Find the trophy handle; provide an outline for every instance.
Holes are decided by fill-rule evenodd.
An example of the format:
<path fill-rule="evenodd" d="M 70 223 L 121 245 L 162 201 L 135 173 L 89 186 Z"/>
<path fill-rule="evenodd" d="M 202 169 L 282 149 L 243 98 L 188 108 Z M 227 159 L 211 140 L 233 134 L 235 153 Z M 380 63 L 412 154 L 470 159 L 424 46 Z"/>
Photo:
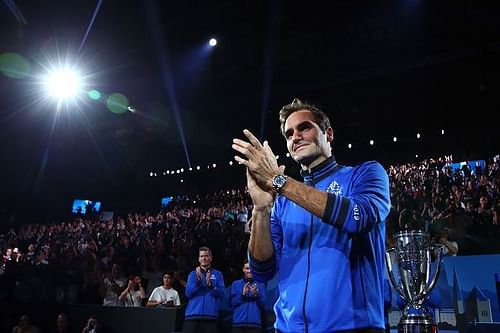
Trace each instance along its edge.
<path fill-rule="evenodd" d="M 388 249 L 385 254 L 386 258 L 386 261 L 385 259 L 388 275 L 390 280 L 393 287 L 398 291 L 400 295 L 405 295 L 405 294 L 402 288 L 398 283 L 394 275 L 394 271 L 391 259 L 391 253 L 395 253 L 396 249 L 393 247 L 389 249 Z"/>
<path fill-rule="evenodd" d="M 423 298 L 425 298 L 430 292 L 434 287 L 437 282 L 441 269 L 441 259 L 443 250 L 443 246 L 441 245 L 437 245 L 437 244 L 429 247 L 430 252 L 436 254 L 436 269 L 432 278 L 430 281 L 430 283 L 426 284 L 426 287 L 423 293 Z M 428 263 L 429 267 L 431 263 L 429 259 Z"/>

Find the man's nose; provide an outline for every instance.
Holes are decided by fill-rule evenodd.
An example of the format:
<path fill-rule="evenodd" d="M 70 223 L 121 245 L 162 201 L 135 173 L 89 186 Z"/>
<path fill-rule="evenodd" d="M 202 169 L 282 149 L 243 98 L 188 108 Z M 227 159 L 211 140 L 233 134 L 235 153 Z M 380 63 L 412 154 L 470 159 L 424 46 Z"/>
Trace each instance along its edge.
<path fill-rule="evenodd" d="M 301 140 L 302 140 L 302 133 L 299 131 L 294 131 L 292 137 L 293 142 L 295 143 Z"/>

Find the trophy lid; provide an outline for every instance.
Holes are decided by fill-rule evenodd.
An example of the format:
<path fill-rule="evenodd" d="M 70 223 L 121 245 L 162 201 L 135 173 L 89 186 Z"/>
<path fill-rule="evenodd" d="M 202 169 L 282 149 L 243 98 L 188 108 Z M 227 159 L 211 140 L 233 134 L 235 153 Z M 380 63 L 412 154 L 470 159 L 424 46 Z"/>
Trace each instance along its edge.
<path fill-rule="evenodd" d="M 405 237 L 403 238 L 410 237 L 429 237 L 429 233 L 423 230 L 402 230 L 404 231 L 400 231 L 394 234 L 394 237 L 395 239 Z"/>

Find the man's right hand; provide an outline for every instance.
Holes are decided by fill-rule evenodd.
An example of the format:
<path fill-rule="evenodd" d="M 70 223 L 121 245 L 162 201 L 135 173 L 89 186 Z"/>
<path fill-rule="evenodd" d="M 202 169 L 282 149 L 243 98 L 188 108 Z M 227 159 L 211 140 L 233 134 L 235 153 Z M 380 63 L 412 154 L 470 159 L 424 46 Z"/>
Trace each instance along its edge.
<path fill-rule="evenodd" d="M 201 273 L 201 269 L 198 265 L 198 267 L 196 267 L 196 278 L 198 282 L 201 282 L 202 278 Z"/>
<path fill-rule="evenodd" d="M 273 193 L 265 191 L 258 185 L 254 177 L 250 172 L 248 168 L 246 168 L 247 185 L 249 194 L 251 198 L 254 205 L 254 209 L 261 210 L 268 209 L 273 204 L 274 198 Z"/>

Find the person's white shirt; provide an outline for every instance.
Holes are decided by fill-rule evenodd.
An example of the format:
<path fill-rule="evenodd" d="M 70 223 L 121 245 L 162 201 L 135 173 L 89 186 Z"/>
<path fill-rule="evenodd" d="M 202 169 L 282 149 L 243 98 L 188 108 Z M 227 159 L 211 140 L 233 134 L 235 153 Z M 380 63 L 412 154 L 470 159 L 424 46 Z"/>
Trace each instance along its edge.
<path fill-rule="evenodd" d="M 125 289 L 127 282 L 128 281 L 124 278 L 113 279 L 113 281 L 112 282 L 110 278 L 105 278 L 104 280 L 105 292 L 105 296 L 103 300 L 103 305 L 106 306 L 122 306 L 123 304 L 119 299 L 119 294 L 114 286 L 114 282 L 119 288 Z"/>
<path fill-rule="evenodd" d="M 154 301 L 158 302 L 165 301 L 165 302 L 172 301 L 173 306 L 180 306 L 181 304 L 178 292 L 174 289 L 173 288 L 167 289 L 162 286 L 159 286 L 154 289 L 149 298 L 149 301 Z"/>
<path fill-rule="evenodd" d="M 138 307 L 142 306 L 142 302 L 141 291 L 139 290 L 131 290 L 127 292 L 127 294 L 123 300 L 124 306 L 131 307 Z"/>
<path fill-rule="evenodd" d="M 447 241 L 447 244 L 443 244 L 443 249 L 442 256 L 456 256 L 457 254 L 449 251 L 448 246 L 456 248 L 458 253 L 458 243 L 454 241 Z"/>

